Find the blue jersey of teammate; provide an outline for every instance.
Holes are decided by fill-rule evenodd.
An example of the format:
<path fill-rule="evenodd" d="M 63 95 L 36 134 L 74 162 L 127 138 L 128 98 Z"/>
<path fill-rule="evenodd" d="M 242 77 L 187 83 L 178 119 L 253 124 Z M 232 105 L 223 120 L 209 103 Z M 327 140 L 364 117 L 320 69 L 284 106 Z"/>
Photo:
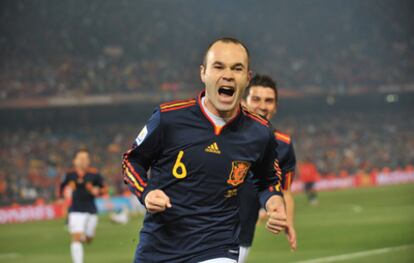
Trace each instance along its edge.
<path fill-rule="evenodd" d="M 296 162 L 296 159 L 292 140 L 290 136 L 279 131 L 275 131 L 275 136 L 277 140 L 278 145 L 276 149 L 280 168 L 282 172 L 282 190 L 289 190 L 292 182 L 294 178 Z"/>
<path fill-rule="evenodd" d="M 240 245 L 244 247 L 251 247 L 253 240 L 259 211 L 262 206 L 257 197 L 257 190 L 254 184 L 250 180 L 251 174 L 246 182 L 240 190 L 240 215 L 241 229 L 239 238 L 240 240 Z M 278 131 L 274 131 L 274 135 L 277 141 L 277 146 L 275 149 L 282 174 L 282 190 L 289 190 L 293 179 L 296 164 L 296 160 L 292 141 L 289 135 L 282 133 Z"/>
<path fill-rule="evenodd" d="M 280 194 L 280 171 L 274 168 L 277 164 L 275 151 L 276 141 L 267 121 L 256 115 L 240 109 L 237 115 L 223 127 L 217 127 L 204 111 L 201 101 L 204 91 L 198 98 L 164 104 L 157 108 L 146 125 L 136 139 L 133 148 L 124 155 L 123 168 L 124 178 L 130 188 L 138 197 L 143 204 L 147 193 L 154 189 L 162 189 L 169 197 L 173 206 L 163 212 L 154 214 L 146 213 L 144 224 L 140 234 L 140 242 L 136 251 L 135 262 L 196 262 L 221 257 L 237 259 L 239 247 L 238 189 L 251 169 L 257 175 L 254 179 L 258 189 L 261 203 L 264 204 L 271 195 Z M 146 175 L 149 168 L 151 168 L 150 178 Z"/>
<path fill-rule="evenodd" d="M 91 193 L 89 189 L 91 187 L 95 187 L 104 188 L 104 180 L 102 176 L 94 169 L 89 169 L 84 175 L 80 175 L 75 171 L 71 171 L 66 174 L 60 186 L 60 195 L 62 196 L 64 188 L 68 186 L 72 188 L 72 200 L 71 204 L 69 208 L 69 212 L 84 212 L 93 214 L 97 213 L 97 209 L 95 203 L 95 197 Z"/>

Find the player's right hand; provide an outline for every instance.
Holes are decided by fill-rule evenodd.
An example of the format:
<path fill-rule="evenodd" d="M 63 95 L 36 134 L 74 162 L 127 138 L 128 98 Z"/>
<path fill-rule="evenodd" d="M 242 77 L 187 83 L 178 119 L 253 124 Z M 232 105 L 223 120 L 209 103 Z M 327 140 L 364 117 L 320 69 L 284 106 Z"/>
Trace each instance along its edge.
<path fill-rule="evenodd" d="M 145 205 L 149 213 L 156 213 L 165 211 L 167 208 L 171 208 L 172 206 L 169 197 L 161 190 L 157 189 L 149 192 L 148 193 L 145 198 Z"/>
<path fill-rule="evenodd" d="M 89 192 L 92 195 L 96 197 L 98 197 L 100 193 L 100 191 L 99 187 L 94 186 L 91 182 L 87 182 L 85 186 L 85 187 Z"/>
<path fill-rule="evenodd" d="M 274 234 L 278 234 L 287 227 L 287 218 L 283 200 L 282 197 L 278 196 L 274 196 L 270 197 L 268 201 L 266 203 L 266 208 L 268 215 L 268 219 L 266 224 L 266 228 L 272 233 Z"/>

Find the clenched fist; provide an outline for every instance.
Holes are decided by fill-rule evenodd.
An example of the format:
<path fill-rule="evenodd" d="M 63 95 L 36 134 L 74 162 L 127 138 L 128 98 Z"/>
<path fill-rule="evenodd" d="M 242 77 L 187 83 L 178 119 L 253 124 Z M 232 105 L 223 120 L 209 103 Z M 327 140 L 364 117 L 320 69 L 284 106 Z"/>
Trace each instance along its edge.
<path fill-rule="evenodd" d="M 171 208 L 172 206 L 169 197 L 161 190 L 157 189 L 149 192 L 148 193 L 145 198 L 145 205 L 149 213 L 156 213 L 165 211 L 167 208 Z"/>

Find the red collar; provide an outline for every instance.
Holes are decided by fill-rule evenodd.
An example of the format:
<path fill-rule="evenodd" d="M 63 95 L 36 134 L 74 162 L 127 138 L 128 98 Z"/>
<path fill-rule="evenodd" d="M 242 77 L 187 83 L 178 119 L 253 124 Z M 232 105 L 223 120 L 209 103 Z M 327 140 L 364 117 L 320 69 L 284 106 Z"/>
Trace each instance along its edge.
<path fill-rule="evenodd" d="M 232 118 L 223 126 L 216 126 L 214 123 L 205 111 L 204 107 L 203 107 L 201 99 L 205 96 L 205 90 L 203 90 L 199 93 L 197 101 L 200 109 L 203 114 L 213 127 L 215 135 L 220 135 L 222 130 L 227 127 L 236 119 L 237 119 L 240 114 L 241 110 L 240 111 L 240 106 L 238 107 L 236 115 Z"/>

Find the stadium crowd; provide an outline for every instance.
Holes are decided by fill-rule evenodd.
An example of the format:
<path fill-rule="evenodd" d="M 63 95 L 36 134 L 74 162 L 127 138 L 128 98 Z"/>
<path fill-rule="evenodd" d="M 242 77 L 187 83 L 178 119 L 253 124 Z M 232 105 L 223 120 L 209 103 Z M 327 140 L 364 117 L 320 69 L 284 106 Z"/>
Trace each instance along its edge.
<path fill-rule="evenodd" d="M 193 90 L 199 88 L 198 68 L 204 47 L 218 35 L 225 35 L 229 32 L 246 42 L 252 53 L 253 69 L 259 72 L 267 72 L 278 79 L 281 87 L 298 91 L 315 91 L 343 93 L 350 93 L 354 91 L 377 90 L 380 85 L 409 85 L 414 83 L 414 37 L 402 11 L 399 19 L 391 19 L 395 10 L 380 5 L 354 6 L 348 3 L 327 5 L 324 1 L 287 7 L 282 5 L 276 9 L 272 6 L 250 6 L 242 2 L 236 7 L 240 15 L 236 17 L 228 16 L 231 6 L 223 5 L 220 13 L 207 10 L 192 2 L 171 4 L 142 1 L 138 7 L 130 2 L 121 3 L 115 10 L 111 4 L 75 3 L 78 13 L 65 12 L 65 4 L 49 5 L 43 4 L 33 5 L 17 1 L 17 11 L 7 5 L 1 14 L 0 21 L 12 25 L 0 40 L 0 51 L 2 58 L 0 65 L 0 99 L 5 100 L 15 98 L 33 98 L 45 96 L 74 96 L 137 92 L 159 92 L 167 90 Z M 290 17 L 283 11 L 287 8 L 295 8 L 300 18 Z M 12 20 L 16 11 L 20 19 Z M 244 24 L 235 28 L 234 24 Z M 209 11 L 216 15 L 208 16 Z M 256 14 L 262 14 L 258 20 Z M 137 12 L 130 12 L 132 7 Z"/>
<path fill-rule="evenodd" d="M 56 186 L 65 172 L 70 168 L 73 153 L 81 146 L 85 146 L 92 150 L 93 165 L 99 169 L 111 187 L 111 193 L 120 194 L 125 190 L 120 174 L 120 163 L 122 152 L 131 145 L 131 141 L 139 131 L 139 125 L 113 123 L 71 128 L 55 127 L 13 130 L 2 130 L 0 134 L 0 200 L 1 205 L 17 202 L 32 202 L 37 199 L 51 200 L 55 198 Z M 346 174 L 352 175 L 361 170 L 367 173 L 377 170 L 388 169 L 403 169 L 410 165 L 414 165 L 414 121 L 405 114 L 362 113 L 358 115 L 349 112 L 336 114 L 329 113 L 321 114 L 305 114 L 298 116 L 288 116 L 276 121 L 281 130 L 292 135 L 294 140 L 297 157 L 299 161 L 309 158 L 316 164 L 322 176 L 342 176 Z"/>

